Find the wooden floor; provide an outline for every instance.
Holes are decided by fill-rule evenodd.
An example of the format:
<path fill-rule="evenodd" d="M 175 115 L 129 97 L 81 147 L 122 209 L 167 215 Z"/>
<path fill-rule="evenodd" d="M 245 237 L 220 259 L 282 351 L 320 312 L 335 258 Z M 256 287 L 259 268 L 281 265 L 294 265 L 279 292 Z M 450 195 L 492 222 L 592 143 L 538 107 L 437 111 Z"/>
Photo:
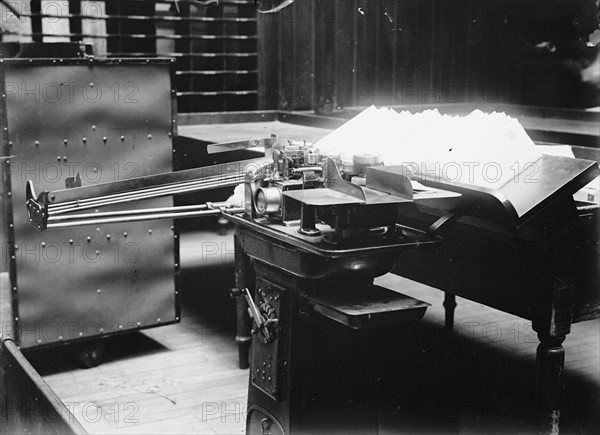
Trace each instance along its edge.
<path fill-rule="evenodd" d="M 92 369 L 78 369 L 68 359 L 69 349 L 65 347 L 33 352 L 28 355 L 31 362 L 89 432 L 95 434 L 164 433 L 243 433 L 248 371 L 237 369 L 237 350 L 235 344 L 233 304 L 225 292 L 233 283 L 233 250 L 231 234 L 223 236 L 212 233 L 210 249 L 203 249 L 207 234 L 187 234 L 182 237 L 182 264 L 184 284 L 182 323 L 107 339 L 104 364 Z M 534 362 L 537 343 L 529 322 L 462 299 L 458 300 L 456 332 L 448 335 L 443 329 L 442 292 L 388 274 L 378 279 L 377 283 L 432 303 L 423 320 L 390 344 L 390 375 L 382 380 L 382 396 L 379 404 L 381 433 L 438 433 L 529 432 L 533 430 Z M 565 343 L 566 359 L 564 426 L 567 433 L 597 433 L 600 423 L 597 414 L 600 404 L 600 320 L 575 324 Z M 396 365 L 394 357 L 403 361 Z"/>

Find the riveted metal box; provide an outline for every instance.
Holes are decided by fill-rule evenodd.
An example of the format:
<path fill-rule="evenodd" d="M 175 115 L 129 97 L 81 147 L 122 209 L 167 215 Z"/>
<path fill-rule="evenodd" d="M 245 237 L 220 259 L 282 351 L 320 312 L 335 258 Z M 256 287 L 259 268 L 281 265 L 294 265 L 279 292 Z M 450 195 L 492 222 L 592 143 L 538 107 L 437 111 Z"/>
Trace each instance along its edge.
<path fill-rule="evenodd" d="M 172 63 L 170 59 L 0 59 L 0 84 L 2 91 L 0 120 L 3 146 L 2 163 L 2 268 L 10 273 L 10 288 L 0 293 L 11 299 L 13 319 L 2 319 L 3 335 L 13 335 L 21 348 L 26 348 L 99 337 L 120 332 L 179 321 L 178 260 L 178 232 L 172 220 L 110 224 L 38 232 L 29 224 L 25 204 L 25 182 L 31 179 L 38 190 L 64 190 L 66 179 L 80 173 L 83 185 L 113 181 L 165 172 L 173 170 L 174 137 L 176 133 L 176 110 Z M 137 202 L 125 206 L 139 208 L 172 206 L 172 197 Z"/>

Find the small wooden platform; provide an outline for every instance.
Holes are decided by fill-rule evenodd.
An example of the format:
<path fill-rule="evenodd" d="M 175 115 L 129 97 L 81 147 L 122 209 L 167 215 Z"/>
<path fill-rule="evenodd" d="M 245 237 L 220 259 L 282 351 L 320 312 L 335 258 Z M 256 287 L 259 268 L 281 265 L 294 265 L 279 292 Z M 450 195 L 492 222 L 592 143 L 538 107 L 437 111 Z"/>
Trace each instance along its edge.
<path fill-rule="evenodd" d="M 10 332 L 6 330 L 12 323 L 12 292 L 11 292 L 9 276 L 8 272 L 0 272 L 0 318 L 2 319 L 1 324 L 2 328 L 0 332 L 3 338 L 7 333 L 13 334 L 12 327 Z"/>

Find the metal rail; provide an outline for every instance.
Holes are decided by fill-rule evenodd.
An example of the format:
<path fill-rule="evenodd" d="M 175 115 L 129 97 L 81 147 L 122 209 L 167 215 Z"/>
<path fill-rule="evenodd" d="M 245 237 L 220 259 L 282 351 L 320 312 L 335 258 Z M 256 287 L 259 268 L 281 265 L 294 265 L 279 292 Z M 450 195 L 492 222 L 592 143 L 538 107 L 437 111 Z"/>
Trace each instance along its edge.
<path fill-rule="evenodd" d="M 166 196 L 176 195 L 235 186 L 242 183 L 247 173 L 255 171 L 272 161 L 271 148 L 276 138 L 265 138 L 216 145 L 235 149 L 261 147 L 265 148 L 265 157 L 136 178 L 82 187 L 80 186 L 62 190 L 44 191 L 37 196 L 32 182 L 28 180 L 26 190 L 27 207 L 30 222 L 39 230 L 111 223 L 219 215 L 223 211 L 230 213 L 238 213 L 244 210 L 240 207 L 233 207 L 224 202 L 174 207 L 165 207 L 101 212 L 97 210 L 102 207 Z M 80 213 L 91 209 L 97 209 L 92 213 Z M 75 182 L 80 182 L 79 178 L 75 177 Z"/>
<path fill-rule="evenodd" d="M 236 208 L 234 207 L 209 209 L 207 205 L 200 205 L 205 207 L 205 209 L 190 211 L 179 211 L 180 207 L 175 207 L 156 213 L 144 213 L 138 214 L 134 212 L 127 215 L 100 218 L 96 218 L 94 214 L 88 214 L 78 220 L 79 215 L 69 216 L 75 220 L 63 221 L 51 221 L 46 224 L 46 229 L 53 229 L 85 225 L 96 225 L 112 223 L 134 222 L 148 220 L 156 220 L 180 218 L 187 218 L 207 216 L 219 216 L 224 210 L 231 214 L 240 213 L 244 211 L 243 207 Z"/>
<path fill-rule="evenodd" d="M 119 194 L 102 196 L 97 199 L 91 199 L 72 202 L 67 205 L 58 205 L 54 206 L 50 204 L 48 210 L 50 214 L 61 214 L 116 204 L 179 194 L 191 193 L 218 188 L 229 187 L 234 186 L 243 182 L 243 173 L 239 172 L 229 176 L 207 181 L 201 180 L 191 183 L 183 183 L 162 187 L 142 190 L 138 192 L 134 191 L 129 194 Z"/>

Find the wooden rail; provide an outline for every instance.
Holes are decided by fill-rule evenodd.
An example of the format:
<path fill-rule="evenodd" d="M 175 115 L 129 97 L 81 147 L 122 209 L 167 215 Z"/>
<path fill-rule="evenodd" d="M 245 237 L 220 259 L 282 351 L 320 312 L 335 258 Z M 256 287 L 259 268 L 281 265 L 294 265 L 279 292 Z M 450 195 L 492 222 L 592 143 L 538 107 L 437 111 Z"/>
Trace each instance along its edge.
<path fill-rule="evenodd" d="M 52 434 L 87 434 L 84 429 L 65 405 L 25 358 L 14 342 L 10 339 L 3 339 L 0 346 L 0 426 L 3 433 Z"/>

